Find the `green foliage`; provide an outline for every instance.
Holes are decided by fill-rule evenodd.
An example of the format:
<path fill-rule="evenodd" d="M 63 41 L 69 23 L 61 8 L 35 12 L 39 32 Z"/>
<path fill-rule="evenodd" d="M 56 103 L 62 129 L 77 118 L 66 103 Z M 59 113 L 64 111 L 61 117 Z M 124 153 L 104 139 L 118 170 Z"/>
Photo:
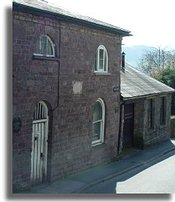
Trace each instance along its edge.
<path fill-rule="evenodd" d="M 160 72 L 156 72 L 158 73 L 153 76 L 153 77 L 158 80 L 167 85 L 175 89 L 175 68 L 167 68 L 165 69 L 164 69 Z M 172 104 L 171 111 L 172 115 L 175 114 L 175 93 L 173 93 L 172 96 Z"/>
<path fill-rule="evenodd" d="M 165 69 L 161 70 L 163 71 L 156 72 L 158 73 L 154 75 L 154 79 L 155 78 L 160 81 L 171 87 L 175 88 L 175 68 L 167 68 Z"/>

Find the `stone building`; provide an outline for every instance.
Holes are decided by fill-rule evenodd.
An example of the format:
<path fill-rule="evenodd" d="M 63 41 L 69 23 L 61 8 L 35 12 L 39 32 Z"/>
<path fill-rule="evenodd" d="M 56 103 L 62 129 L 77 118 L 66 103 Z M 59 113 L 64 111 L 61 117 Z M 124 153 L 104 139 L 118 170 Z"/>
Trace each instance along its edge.
<path fill-rule="evenodd" d="M 13 191 L 15 192 L 33 185 L 55 180 L 60 179 L 68 175 L 114 158 L 117 154 L 119 142 L 120 108 L 120 75 L 121 53 L 121 45 L 122 37 L 129 36 L 130 32 L 115 26 L 90 18 L 74 14 L 55 7 L 45 2 L 37 0 L 14 0 L 13 5 Z"/>
<path fill-rule="evenodd" d="M 127 64 L 126 67 L 121 70 L 121 124 L 120 137 L 121 141 L 120 150 L 123 148 L 134 146 L 141 148 L 143 148 L 149 145 L 157 143 L 170 138 L 170 127 L 171 105 L 171 95 L 175 90 L 172 88 L 152 78 L 147 75 L 136 70 Z"/>

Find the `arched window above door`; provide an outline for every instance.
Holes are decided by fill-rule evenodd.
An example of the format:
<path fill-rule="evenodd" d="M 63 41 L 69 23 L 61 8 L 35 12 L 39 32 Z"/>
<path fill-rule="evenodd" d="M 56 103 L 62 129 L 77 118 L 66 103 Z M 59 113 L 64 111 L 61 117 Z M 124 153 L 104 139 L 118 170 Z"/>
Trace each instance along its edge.
<path fill-rule="evenodd" d="M 55 57 L 55 46 L 53 42 L 49 36 L 47 35 L 41 35 L 38 39 L 36 43 L 34 54 L 34 55 L 39 56 L 51 57 Z"/>

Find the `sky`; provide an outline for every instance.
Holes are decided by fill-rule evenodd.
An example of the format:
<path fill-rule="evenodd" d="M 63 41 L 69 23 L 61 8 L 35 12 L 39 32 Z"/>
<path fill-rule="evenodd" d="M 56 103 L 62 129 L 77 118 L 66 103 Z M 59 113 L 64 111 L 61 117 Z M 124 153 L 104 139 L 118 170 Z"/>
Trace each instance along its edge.
<path fill-rule="evenodd" d="M 128 30 L 132 32 L 133 37 L 124 37 L 123 42 L 126 46 L 141 45 L 146 45 L 155 47 L 168 48 L 175 48 L 175 27 L 174 23 L 175 17 L 175 0 L 105 0 L 90 0 L 86 1 L 80 0 L 47 0 L 48 2 L 53 3 L 64 9 L 71 11 L 97 19 L 120 27 Z"/>

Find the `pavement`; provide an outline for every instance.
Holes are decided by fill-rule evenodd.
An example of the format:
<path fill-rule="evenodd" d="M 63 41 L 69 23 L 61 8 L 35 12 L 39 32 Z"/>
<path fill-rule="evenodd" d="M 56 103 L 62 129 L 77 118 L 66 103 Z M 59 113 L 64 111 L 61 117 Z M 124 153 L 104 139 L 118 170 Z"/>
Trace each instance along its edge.
<path fill-rule="evenodd" d="M 78 173 L 78 174 L 66 177 L 65 179 L 56 181 L 52 183 L 49 183 L 38 186 L 33 187 L 29 190 L 25 191 L 25 193 L 30 194 L 56 194 L 85 193 L 85 190 L 100 183 L 118 176 L 120 176 L 144 165 L 153 164 L 157 163 L 160 159 L 168 154 L 175 155 L 175 140 L 168 140 L 161 143 L 147 148 L 143 150 L 134 149 L 134 148 L 126 150 L 119 155 L 116 159 L 107 163 L 94 167 Z"/>

